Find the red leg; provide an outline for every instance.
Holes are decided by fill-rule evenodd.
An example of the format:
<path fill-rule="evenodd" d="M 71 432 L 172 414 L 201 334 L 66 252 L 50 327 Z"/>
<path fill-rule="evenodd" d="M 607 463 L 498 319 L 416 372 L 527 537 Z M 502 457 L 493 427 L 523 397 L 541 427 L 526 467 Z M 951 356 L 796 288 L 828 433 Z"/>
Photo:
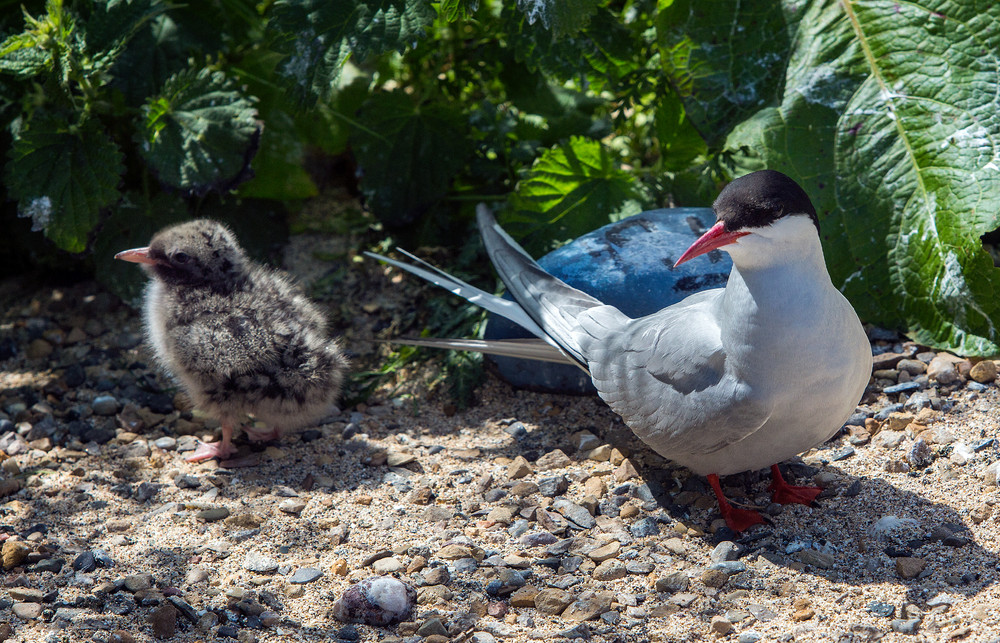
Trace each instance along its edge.
<path fill-rule="evenodd" d="M 778 465 L 776 464 L 771 466 L 772 476 L 772 482 L 770 487 L 773 492 L 772 498 L 774 502 L 781 504 L 789 504 L 794 503 L 806 505 L 810 505 L 823 490 L 817 487 L 801 486 L 796 486 L 790 485 L 785 481 L 780 472 Z"/>
<path fill-rule="evenodd" d="M 709 474 L 707 478 L 718 500 L 720 511 L 728 526 L 736 532 L 741 532 L 746 530 L 754 524 L 763 524 L 766 522 L 761 515 L 755 511 L 736 508 L 729 503 L 722 491 L 718 475 L 714 474 Z"/>

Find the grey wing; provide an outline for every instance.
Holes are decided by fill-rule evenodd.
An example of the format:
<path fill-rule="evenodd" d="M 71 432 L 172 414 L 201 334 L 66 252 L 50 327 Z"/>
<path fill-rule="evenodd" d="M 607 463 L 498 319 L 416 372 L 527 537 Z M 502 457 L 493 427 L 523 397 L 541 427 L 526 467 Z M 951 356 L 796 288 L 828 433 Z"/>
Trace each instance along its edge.
<path fill-rule="evenodd" d="M 584 343 L 592 377 L 601 396 L 622 418 L 638 437 L 665 457 L 682 453 L 709 453 L 739 441 L 759 429 L 771 413 L 754 392 L 734 374 L 723 346 L 720 331 L 710 308 L 721 291 L 706 291 L 652 315 L 635 320 L 616 318 L 616 311 L 598 308 L 581 315 L 581 326 L 594 339 Z"/>

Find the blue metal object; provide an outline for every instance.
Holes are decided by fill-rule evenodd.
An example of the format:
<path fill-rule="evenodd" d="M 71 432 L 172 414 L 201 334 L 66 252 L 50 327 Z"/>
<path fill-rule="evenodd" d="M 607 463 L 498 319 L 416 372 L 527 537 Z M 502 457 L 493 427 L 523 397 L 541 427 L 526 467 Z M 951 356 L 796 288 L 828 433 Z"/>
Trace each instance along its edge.
<path fill-rule="evenodd" d="M 647 211 L 595 230 L 550 253 L 539 260 L 541 267 L 562 280 L 635 318 L 650 314 L 677 302 L 698 291 L 724 286 L 732 267 L 728 254 L 716 250 L 674 269 L 673 264 L 690 245 L 716 221 L 711 208 L 672 208 Z M 589 377 L 574 366 L 495 356 L 490 356 L 504 379 L 516 387 L 559 393 L 588 394 L 596 392 Z M 491 315 L 485 333 L 485 339 L 529 337 L 529 333 L 505 319 Z"/>

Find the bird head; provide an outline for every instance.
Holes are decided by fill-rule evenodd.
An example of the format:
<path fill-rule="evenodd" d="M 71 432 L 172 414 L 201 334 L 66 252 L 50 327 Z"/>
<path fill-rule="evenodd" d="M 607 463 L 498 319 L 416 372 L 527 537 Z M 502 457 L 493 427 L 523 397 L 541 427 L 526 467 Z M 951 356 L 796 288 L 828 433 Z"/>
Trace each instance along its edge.
<path fill-rule="evenodd" d="M 199 219 L 166 228 L 155 234 L 148 247 L 131 249 L 116 254 L 115 258 L 145 265 L 158 279 L 171 284 L 198 287 L 207 287 L 218 290 L 230 290 L 242 281 L 246 274 L 247 260 L 234 235 L 226 226 L 213 220 Z"/>
<path fill-rule="evenodd" d="M 814 251 L 813 240 L 818 247 L 819 224 L 815 209 L 803 189 L 792 178 L 773 170 L 760 170 L 735 179 L 724 188 L 712 206 L 718 221 L 687 249 L 677 261 L 675 267 L 695 257 L 716 249 L 722 249 L 730 253 L 735 264 L 760 263 L 773 259 L 789 258 L 793 255 Z"/>

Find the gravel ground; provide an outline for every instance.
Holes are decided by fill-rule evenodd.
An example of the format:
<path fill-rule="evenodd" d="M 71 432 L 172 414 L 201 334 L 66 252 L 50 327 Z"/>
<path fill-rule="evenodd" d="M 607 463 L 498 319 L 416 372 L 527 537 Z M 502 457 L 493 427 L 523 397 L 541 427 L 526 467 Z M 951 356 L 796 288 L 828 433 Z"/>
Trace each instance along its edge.
<path fill-rule="evenodd" d="M 217 436 L 217 427 L 151 368 L 136 314 L 89 282 L 59 288 L 25 279 L 0 283 L 0 534 L 4 572 L 0 595 L 0 640 L 17 641 L 419 641 L 523 641 L 563 637 L 605 641 L 999 641 L 997 442 L 995 363 L 975 365 L 873 332 L 876 372 L 862 405 L 842 434 L 787 465 L 792 478 L 826 487 L 817 507 L 768 506 L 767 477 L 759 472 L 725 479 L 731 497 L 764 510 L 773 522 L 738 536 L 725 529 L 705 480 L 673 466 L 643 447 L 598 399 L 520 392 L 489 375 L 473 408 L 459 412 L 430 383 L 434 364 L 413 367 L 366 401 L 258 451 L 258 466 L 231 470 L 182 460 L 198 436 Z M 360 338 L 375 329 L 390 337 L 421 290 L 378 265 L 348 262 L 331 307 L 359 366 L 377 364 L 379 349 Z M 337 620 L 334 605 L 350 586 L 372 576 L 394 576 L 416 589 L 416 604 L 404 622 L 383 627 Z"/>

